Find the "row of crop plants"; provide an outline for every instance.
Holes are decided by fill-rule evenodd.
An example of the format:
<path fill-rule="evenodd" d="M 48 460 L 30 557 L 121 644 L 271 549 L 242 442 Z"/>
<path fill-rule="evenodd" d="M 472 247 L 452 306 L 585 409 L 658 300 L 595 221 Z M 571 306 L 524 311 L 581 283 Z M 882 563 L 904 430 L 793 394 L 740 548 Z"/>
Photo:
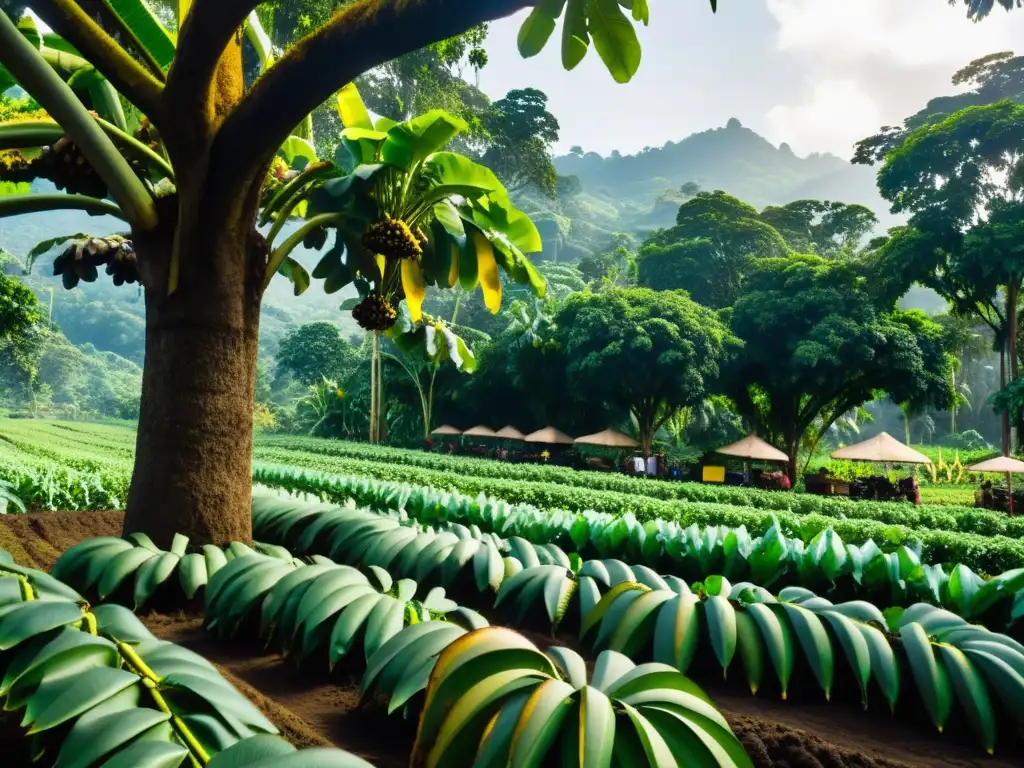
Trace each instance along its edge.
<path fill-rule="evenodd" d="M 311 493 L 323 499 L 343 502 L 352 497 L 360 505 L 383 511 L 397 508 L 424 522 L 447 521 L 474 523 L 500 531 L 513 524 L 528 538 L 559 541 L 562 546 L 580 545 L 582 533 L 572 534 L 595 525 L 608 532 L 609 547 L 637 546 L 638 529 L 656 532 L 655 539 L 647 545 L 652 551 L 634 553 L 648 559 L 666 556 L 676 561 L 689 550 L 683 540 L 691 538 L 695 525 L 702 529 L 719 527 L 742 528 L 752 536 L 765 538 L 773 531 L 787 536 L 786 554 L 795 555 L 814 546 L 828 535 L 841 537 L 846 546 L 855 545 L 873 553 L 871 542 L 888 551 L 902 546 L 913 552 L 921 564 L 961 564 L 983 575 L 996 575 L 1024 567 L 1024 542 L 1007 537 L 915 529 L 864 520 L 840 520 L 819 516 L 798 516 L 747 509 L 733 506 L 691 504 L 681 513 L 678 507 L 663 516 L 642 517 L 614 512 L 575 512 L 515 503 L 483 494 L 469 495 L 439 488 L 373 479 L 362 476 L 330 475 L 289 466 L 255 466 L 254 478 L 258 483 L 291 491 Z M 851 554 L 841 565 L 854 573 L 858 557 Z M 713 540 L 706 547 L 705 559 L 719 557 Z M 603 551 L 620 556 L 621 548 Z"/>
<path fill-rule="evenodd" d="M 205 659 L 177 645 L 156 639 L 131 612 L 117 605 L 91 606 L 78 592 L 46 573 L 19 566 L 0 550 L 0 700 L 3 704 L 3 717 L 24 729 L 25 751 L 35 762 L 67 768 L 178 768 L 371 768 L 367 762 L 336 749 L 297 749 L 276 735 L 277 729 Z M 5 752 L 4 759 L 15 761 L 18 756 Z"/>
<path fill-rule="evenodd" d="M 545 653 L 519 634 L 489 624 L 479 613 L 455 604 L 439 586 L 427 589 L 408 578 L 394 578 L 383 567 L 342 565 L 316 555 L 303 562 L 277 546 L 258 545 L 265 555 L 236 543 L 222 550 L 209 546 L 188 555 L 184 539 L 175 540 L 175 551 L 159 551 L 146 537 L 134 536 L 130 541 L 110 538 L 89 540 L 66 552 L 53 571 L 95 596 L 147 603 L 159 589 L 183 590 L 183 596 L 205 589 L 205 626 L 226 640 L 252 633 L 298 662 L 363 671 L 363 695 L 387 697 L 389 713 L 420 713 L 412 766 L 561 765 L 585 768 L 618 765 L 747 767 L 752 764 L 728 725 L 704 694 L 675 668 L 660 664 L 634 665 L 625 655 L 609 650 L 599 655 L 589 676 L 582 656 L 566 648 L 551 648 Z M 499 585 L 506 561 L 498 555 L 494 587 Z"/>
<path fill-rule="evenodd" d="M 883 612 L 865 601 L 832 602 L 798 587 L 772 594 L 761 586 L 710 575 L 698 584 L 615 559 L 585 560 L 550 543 L 534 544 L 518 537 L 504 539 L 473 526 L 451 525 L 439 530 L 393 515 L 259 494 L 254 501 L 254 532 L 265 544 L 263 556 L 234 544 L 225 555 L 211 547 L 193 555 L 161 553 L 146 541 L 94 540 L 67 552 L 54 572 L 89 593 L 146 601 L 163 584 L 197 586 L 198 563 L 206 570 L 206 625 L 226 637 L 250 629 L 291 656 L 324 664 L 365 663 L 364 692 L 387 696 L 390 710 L 421 709 L 420 738 L 414 753 L 429 764 L 468 765 L 467 756 L 489 754 L 504 765 L 514 744 L 492 734 L 539 728 L 550 718 L 577 718 L 583 730 L 599 722 L 586 719 L 584 704 L 595 689 L 606 698 L 631 744 L 648 732 L 665 742 L 671 762 L 661 762 L 642 739 L 650 765 L 673 765 L 687 745 L 702 744 L 718 757 L 686 764 L 743 765 L 722 740 L 726 732 L 708 726 L 708 711 L 693 712 L 700 691 L 683 677 L 673 677 L 669 689 L 691 695 L 682 701 L 660 689 L 635 688 L 625 682 L 681 673 L 738 668 L 751 691 L 806 694 L 811 687 L 828 697 L 857 697 L 866 708 L 873 701 L 899 713 L 922 709 L 940 731 L 949 724 L 964 723 L 990 752 L 999 733 L 1011 734 L 1024 718 L 1024 645 L 940 608 L 924 604 Z M 588 681 L 585 660 L 564 649 L 550 652 L 547 662 L 527 641 L 502 630 L 484 630 L 488 623 L 476 610 L 491 612 L 514 626 L 576 630 L 584 646 L 601 655 Z M 674 716 L 635 716 L 632 704 L 671 701 L 683 709 L 668 708 Z M 540 756 L 564 754 L 566 732 L 588 733 L 570 727 L 551 734 Z M 673 733 L 696 724 L 711 730 L 676 745 L 662 728 Z M 465 665 L 465 676 L 444 696 L 434 688 Z M 522 720 L 542 703 L 543 718 Z M 635 667 L 630 658 L 662 665 Z M 622 690 L 638 693 L 631 705 Z"/>
<path fill-rule="evenodd" d="M 800 493 L 780 493 L 748 488 L 693 482 L 664 482 L 629 476 L 615 472 L 579 471 L 567 467 L 533 463 L 513 463 L 468 456 L 457 456 L 354 442 L 302 436 L 258 435 L 255 441 L 257 452 L 282 450 L 428 469 L 467 477 L 561 484 L 588 490 L 611 491 L 669 501 L 675 500 L 732 504 L 778 510 L 786 510 L 801 514 L 822 514 L 833 516 L 849 514 L 851 505 L 865 506 L 865 502 L 855 502 L 841 497 L 824 497 Z M 878 502 L 867 502 L 866 506 L 879 506 Z M 937 494 L 942 487 L 929 488 Z M 892 503 L 881 505 L 891 509 Z"/>
<path fill-rule="evenodd" d="M 816 517 L 834 520 L 862 520 L 920 529 L 1018 537 L 1024 536 L 1024 519 L 971 507 L 915 506 L 908 503 L 837 501 L 805 494 L 757 492 L 723 496 L 724 501 L 711 500 L 723 489 L 694 483 L 649 483 L 687 488 L 693 499 L 662 500 L 630 492 L 599 490 L 575 486 L 571 481 L 543 482 L 474 476 L 452 471 L 421 468 L 400 463 L 333 456 L 317 453 L 256 446 L 254 450 L 255 466 L 290 466 L 332 474 L 354 475 L 454 490 L 470 495 L 486 494 L 500 497 L 511 503 L 574 511 L 596 510 L 621 514 L 631 513 L 641 519 L 681 517 L 698 510 L 717 510 L 719 514 L 727 514 L 731 508 L 744 512 L 772 512 L 793 517 Z M 469 459 L 454 459 L 463 462 L 473 462 Z"/>

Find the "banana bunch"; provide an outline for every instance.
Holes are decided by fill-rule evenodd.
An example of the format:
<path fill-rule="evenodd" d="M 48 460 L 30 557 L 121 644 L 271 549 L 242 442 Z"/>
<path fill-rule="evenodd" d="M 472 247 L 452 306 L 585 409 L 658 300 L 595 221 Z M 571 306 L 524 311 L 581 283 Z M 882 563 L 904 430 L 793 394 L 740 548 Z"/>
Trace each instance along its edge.
<path fill-rule="evenodd" d="M 404 220 L 387 216 L 369 227 L 363 237 L 363 244 L 371 253 L 383 255 L 386 259 L 395 260 L 419 257 L 423 251 L 420 240 Z M 421 234 L 422 230 L 416 229 Z"/>
<path fill-rule="evenodd" d="M 108 196 L 107 186 L 91 166 L 78 148 L 67 136 L 63 136 L 52 145 L 42 147 L 40 157 L 32 163 L 36 177 L 45 178 L 53 182 L 58 189 L 73 194 L 78 194 L 101 199 Z"/>
<path fill-rule="evenodd" d="M 701 690 L 679 672 L 661 663 L 637 665 L 621 654 L 608 650 L 598 656 L 589 677 L 585 660 L 571 649 L 554 647 L 543 653 L 523 636 L 501 627 L 487 627 L 456 638 L 440 655 L 432 671 L 410 765 L 416 768 L 513 765 L 567 768 L 610 768 L 614 765 L 702 768 L 749 768 L 753 764 L 726 721 Z"/>
<path fill-rule="evenodd" d="M 276 727 L 204 658 L 180 646 L 155 638 L 129 610 L 115 605 L 92 607 L 79 594 L 47 574 L 14 564 L 9 554 L 0 549 L 0 670 L 0 703 L 5 711 L 21 720 L 27 753 L 45 765 L 118 767 L 200 765 L 221 768 L 233 766 L 309 768 L 328 765 L 340 768 L 371 768 L 368 763 L 339 750 L 311 749 L 300 752 L 278 736 Z M 64 569 L 73 573 L 90 564 L 82 547 L 72 561 L 65 560 Z M 112 541 L 103 538 L 90 549 L 107 550 Z M 110 554 L 95 561 L 111 562 Z"/>
<path fill-rule="evenodd" d="M 941 732 L 949 721 L 955 701 L 983 747 L 991 754 L 996 742 L 996 711 L 1012 713 L 1018 727 L 1024 725 L 1024 646 L 1011 638 L 988 630 L 940 608 L 921 603 L 889 617 L 868 602 L 856 601 L 834 604 L 800 587 L 790 587 L 779 592 L 777 599 L 764 589 L 747 583 L 733 585 L 722 577 L 711 577 L 694 589 L 652 589 L 644 584 L 624 582 L 608 591 L 584 622 L 579 635 L 595 649 L 608 649 L 630 655 L 650 653 L 655 661 L 685 672 L 694 664 L 714 663 L 726 674 L 737 658 L 752 694 L 770 679 L 784 699 L 793 674 L 806 669 L 828 700 L 836 674 L 844 665 L 858 683 L 863 707 L 868 708 L 870 694 L 875 688 L 892 711 L 902 692 L 916 693 L 933 724 Z"/>
<path fill-rule="evenodd" d="M 98 278 L 98 267 L 106 265 L 106 274 L 112 276 L 115 285 L 139 282 L 138 264 L 132 241 L 120 235 L 110 235 L 103 237 L 73 240 L 62 253 L 54 259 L 53 272 L 55 276 L 61 276 L 64 287 L 70 289 L 76 287 L 80 281 L 93 282 Z"/>
<path fill-rule="evenodd" d="M 359 326 L 368 331 L 386 331 L 394 325 L 397 319 L 397 313 L 393 306 L 378 292 L 372 291 L 352 310 L 352 314 Z"/>

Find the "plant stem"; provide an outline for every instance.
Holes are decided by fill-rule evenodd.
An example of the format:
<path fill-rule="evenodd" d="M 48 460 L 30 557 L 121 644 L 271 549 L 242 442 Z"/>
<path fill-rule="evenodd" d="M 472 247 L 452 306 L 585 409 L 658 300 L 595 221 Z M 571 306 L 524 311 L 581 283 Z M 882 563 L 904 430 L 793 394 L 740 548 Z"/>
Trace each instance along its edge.
<path fill-rule="evenodd" d="M 70 88 L 50 66 L 39 52 L 20 32 L 6 13 L 0 15 L 0 47 L 3 51 L 2 60 L 18 81 L 62 126 L 107 186 L 132 225 L 144 231 L 154 229 L 158 222 L 154 201 L 144 185 Z"/>
<path fill-rule="evenodd" d="M 62 210 L 80 210 L 93 215 L 110 215 L 128 222 L 125 212 L 115 204 L 105 200 L 79 195 L 54 193 L 52 194 L 39 194 L 17 195 L 0 197 L 0 219 L 21 214 Z"/>

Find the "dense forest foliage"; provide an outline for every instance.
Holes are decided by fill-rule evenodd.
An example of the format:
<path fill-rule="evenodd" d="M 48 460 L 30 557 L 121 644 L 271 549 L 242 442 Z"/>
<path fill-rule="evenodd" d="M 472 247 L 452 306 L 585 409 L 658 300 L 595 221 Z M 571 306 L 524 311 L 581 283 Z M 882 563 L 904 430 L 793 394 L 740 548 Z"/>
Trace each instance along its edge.
<path fill-rule="evenodd" d="M 461 75 L 486 65 L 483 28 L 452 47 L 426 49 L 415 62 L 395 63 L 359 82 L 370 110 L 397 120 L 439 105 L 467 122 L 453 146 L 491 167 L 537 225 L 544 247 L 534 260 L 548 287 L 543 299 L 502 276 L 503 303 L 496 315 L 460 289 L 429 293 L 422 308 L 465 338 L 467 358 L 458 365 L 413 355 L 388 339 L 383 342 L 383 438 L 395 444 L 416 444 L 440 423 L 514 425 L 525 431 L 552 423 L 571 434 L 614 425 L 636 434 L 646 446 L 692 456 L 752 428 L 791 454 L 883 429 L 911 440 L 974 448 L 998 442 L 1000 424 L 990 399 L 1016 376 L 1016 355 L 1004 356 L 1015 319 L 1006 300 L 1021 275 L 1009 260 L 1004 275 L 979 266 L 997 244 L 1011 241 L 1018 220 L 1014 187 L 966 191 L 960 208 L 988 200 L 988 226 L 965 232 L 946 199 L 909 200 L 906 190 L 945 170 L 935 165 L 938 150 L 961 133 L 1016 125 L 1024 81 L 1022 58 L 1000 53 L 972 63 L 952 78 L 968 92 L 935 99 L 904 123 L 859 143 L 852 163 L 833 155 L 796 156 L 787 144 L 776 147 L 737 121 L 631 155 L 601 156 L 577 146 L 565 157 L 552 155 L 560 127 L 542 92 L 526 87 L 493 102 Z M 6 272 L 27 284 L 38 297 L 40 319 L 30 362 L 4 361 L 4 398 L 9 409 L 77 418 L 137 418 L 146 318 L 140 288 L 114 288 L 100 279 L 65 291 L 50 274 L 68 235 L 119 231 L 115 220 L 65 210 L 6 219 L 0 229 Z M 352 284 L 333 294 L 315 288 L 298 297 L 285 280 L 274 280 L 262 301 L 255 420 L 256 429 L 362 438 L 369 429 L 371 344 L 348 311 L 358 299 Z M 318 146 L 339 127 L 338 116 L 325 105 L 311 121 Z M 308 240 L 291 255 L 310 272 L 323 256 L 323 245 Z M 998 173 L 1002 138 L 975 161 L 987 173 Z M 990 110 L 964 118 L 963 108 Z"/>

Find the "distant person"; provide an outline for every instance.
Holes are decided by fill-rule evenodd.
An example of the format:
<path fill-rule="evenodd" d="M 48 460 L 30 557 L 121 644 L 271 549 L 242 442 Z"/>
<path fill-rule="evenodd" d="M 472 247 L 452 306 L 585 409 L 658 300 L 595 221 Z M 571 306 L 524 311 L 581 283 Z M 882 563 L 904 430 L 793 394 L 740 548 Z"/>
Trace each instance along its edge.
<path fill-rule="evenodd" d="M 995 509 L 995 502 L 992 481 L 987 479 L 982 485 L 982 492 L 983 508 L 988 509 Z"/>
<path fill-rule="evenodd" d="M 788 473 L 783 472 L 781 476 L 781 488 L 786 491 L 791 490 L 791 482 Z"/>

